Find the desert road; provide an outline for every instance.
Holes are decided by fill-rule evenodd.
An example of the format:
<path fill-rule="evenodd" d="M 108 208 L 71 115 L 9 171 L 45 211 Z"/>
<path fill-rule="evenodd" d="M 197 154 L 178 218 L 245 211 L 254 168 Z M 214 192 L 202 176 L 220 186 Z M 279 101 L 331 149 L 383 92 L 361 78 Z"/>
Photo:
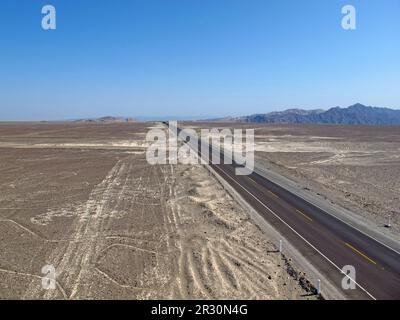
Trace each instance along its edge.
<path fill-rule="evenodd" d="M 239 193 L 241 197 L 255 209 L 263 218 L 286 238 L 304 257 L 333 283 L 343 294 L 347 299 L 375 299 L 379 300 L 394 299 L 400 299 L 400 253 L 363 233 L 349 225 L 255 172 L 247 176 L 239 176 L 235 174 L 235 168 L 237 164 L 210 164 L 211 167 Z M 341 270 L 346 265 L 354 266 L 356 273 L 356 289 L 342 289 L 342 281 L 345 276 Z"/>

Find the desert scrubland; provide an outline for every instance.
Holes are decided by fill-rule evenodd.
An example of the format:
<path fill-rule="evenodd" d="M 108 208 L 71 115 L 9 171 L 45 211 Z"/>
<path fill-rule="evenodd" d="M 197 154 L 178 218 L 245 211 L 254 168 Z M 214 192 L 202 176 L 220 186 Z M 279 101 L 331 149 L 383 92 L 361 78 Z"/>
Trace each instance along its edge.
<path fill-rule="evenodd" d="M 160 125 L 153 123 L 84 124 L 80 123 L 0 123 L 0 299 L 7 299 L 185 299 L 202 298 L 231 299 L 313 299 L 300 283 L 306 281 L 299 272 L 295 277 L 290 266 L 276 251 L 276 245 L 250 220 L 248 215 L 227 193 L 203 165 L 148 165 L 145 154 L 145 134 L 150 127 Z M 262 159 L 282 168 L 289 167 L 303 168 L 289 155 L 292 149 L 308 143 L 298 141 L 283 129 L 271 132 L 267 130 L 257 133 L 265 139 L 275 139 L 275 149 L 271 152 L 260 153 Z M 331 151 L 317 156 L 307 152 L 319 164 L 304 166 L 305 172 L 319 177 L 321 173 L 310 168 L 323 168 L 336 165 L 335 161 L 346 161 Z M 53 265 L 57 273 L 56 290 L 46 290 L 42 288 L 43 265 Z M 327 172 L 318 181 L 325 184 L 331 176 Z M 327 140 L 344 146 L 346 139 Z M 352 184 L 340 183 L 353 193 Z M 306 162 L 300 148 L 297 153 Z M 286 142 L 288 150 L 282 149 Z"/>

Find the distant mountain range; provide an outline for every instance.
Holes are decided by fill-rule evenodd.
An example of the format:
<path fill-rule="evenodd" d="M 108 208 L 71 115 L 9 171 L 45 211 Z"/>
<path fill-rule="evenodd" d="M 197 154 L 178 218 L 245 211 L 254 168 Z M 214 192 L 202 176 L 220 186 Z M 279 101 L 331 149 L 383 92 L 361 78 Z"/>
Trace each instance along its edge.
<path fill-rule="evenodd" d="M 105 117 L 98 118 L 82 119 L 76 120 L 73 122 L 86 123 L 112 123 L 131 122 L 136 122 L 136 120 L 132 118 L 117 117 L 107 116 Z"/>
<path fill-rule="evenodd" d="M 400 125 L 400 110 L 396 110 L 385 108 L 366 106 L 358 103 L 346 108 L 335 107 L 328 110 L 313 110 L 291 109 L 279 112 L 272 112 L 264 114 L 256 114 L 240 117 L 231 117 L 216 119 L 213 121 L 230 121 L 256 123 L 275 123 L 314 124 L 336 124 L 359 125 Z"/>

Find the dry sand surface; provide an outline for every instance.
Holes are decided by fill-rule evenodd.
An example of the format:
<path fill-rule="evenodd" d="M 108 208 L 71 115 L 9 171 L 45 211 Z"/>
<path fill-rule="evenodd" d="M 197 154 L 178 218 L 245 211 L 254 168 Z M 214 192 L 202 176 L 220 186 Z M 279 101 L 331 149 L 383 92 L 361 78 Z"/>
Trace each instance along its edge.
<path fill-rule="evenodd" d="M 148 127 L 157 124 L 0 124 L 0 299 L 51 299 L 168 299 L 172 298 L 261 299 L 312 299 L 300 284 L 306 281 L 300 273 L 295 274 L 287 261 L 275 252 L 276 248 L 252 222 L 246 213 L 224 190 L 203 166 L 165 165 L 150 166 L 145 159 L 145 134 Z M 54 265 L 57 272 L 57 286 L 55 290 L 42 290 L 40 269 L 47 264 Z"/>
<path fill-rule="evenodd" d="M 399 234 L 400 230 L 400 126 L 345 126 L 323 125 L 273 125 L 222 123 L 196 123 L 196 128 L 213 127 L 255 128 L 255 139 L 256 163 L 263 167 L 281 174 L 298 183 L 301 187 L 368 219 L 372 227 L 384 230 L 390 214 L 392 225 L 392 235 Z"/>

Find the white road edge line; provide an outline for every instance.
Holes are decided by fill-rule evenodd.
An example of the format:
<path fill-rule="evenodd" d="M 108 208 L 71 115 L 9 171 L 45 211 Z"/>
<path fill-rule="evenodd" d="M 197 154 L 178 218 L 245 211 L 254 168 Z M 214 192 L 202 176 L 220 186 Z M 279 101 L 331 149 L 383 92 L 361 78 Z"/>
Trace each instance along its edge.
<path fill-rule="evenodd" d="M 354 280 L 346 274 L 333 262 L 320 251 L 313 245 L 301 235 L 287 223 L 272 210 L 254 195 L 244 187 L 238 182 L 231 177 L 222 169 L 218 167 L 221 171 L 233 181 L 250 195 L 269 211 L 277 218 L 289 228 L 304 241 L 323 257 L 337 269 L 339 270 L 341 274 L 343 274 L 356 284 L 358 287 L 374 300 L 376 300 L 377 299 L 364 288 Z"/>
<path fill-rule="evenodd" d="M 382 245 L 394 252 L 400 255 L 400 252 L 399 252 L 395 249 L 384 243 L 356 227 L 342 219 L 328 212 L 327 211 L 316 204 L 306 199 L 302 196 L 296 193 L 294 193 L 288 190 L 284 187 L 278 183 L 274 182 L 276 181 L 270 181 L 273 183 L 277 185 L 281 188 L 297 196 L 308 203 L 316 207 L 322 211 L 328 214 L 332 217 L 335 218 L 350 227 L 356 230 L 366 236 L 377 242 Z M 262 174 L 256 171 L 253 171 L 258 174 L 262 177 L 268 180 L 271 180 L 267 177 L 266 177 Z"/>
<path fill-rule="evenodd" d="M 256 200 L 269 211 L 284 224 L 298 236 L 306 243 L 331 264 L 338 270 L 354 283 L 363 291 L 370 297 L 374 300 L 378 300 L 364 288 L 353 279 L 346 274 L 333 262 L 320 251 L 313 245 L 301 235 L 286 222 L 254 195 L 226 173 L 224 170 L 216 166 L 219 169 L 228 177 L 233 181 Z M 201 151 L 200 149 L 200 154 L 202 158 L 203 156 Z M 308 202 L 306 199 L 302 199 L 304 200 Z M 318 207 L 318 208 L 322 210 L 322 209 Z"/>

